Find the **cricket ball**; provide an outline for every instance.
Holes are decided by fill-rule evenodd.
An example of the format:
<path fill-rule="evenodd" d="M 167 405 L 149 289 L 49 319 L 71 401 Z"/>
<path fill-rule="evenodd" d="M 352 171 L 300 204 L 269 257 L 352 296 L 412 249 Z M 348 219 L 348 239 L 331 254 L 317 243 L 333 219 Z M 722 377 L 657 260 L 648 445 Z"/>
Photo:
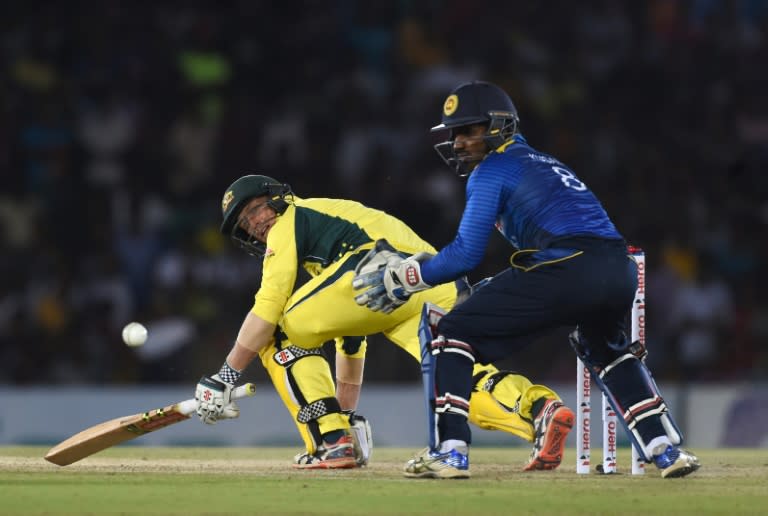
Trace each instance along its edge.
<path fill-rule="evenodd" d="M 133 347 L 137 347 L 143 345 L 147 338 L 147 330 L 145 326 L 138 322 L 131 322 L 124 327 L 122 333 L 122 337 L 126 345 Z"/>

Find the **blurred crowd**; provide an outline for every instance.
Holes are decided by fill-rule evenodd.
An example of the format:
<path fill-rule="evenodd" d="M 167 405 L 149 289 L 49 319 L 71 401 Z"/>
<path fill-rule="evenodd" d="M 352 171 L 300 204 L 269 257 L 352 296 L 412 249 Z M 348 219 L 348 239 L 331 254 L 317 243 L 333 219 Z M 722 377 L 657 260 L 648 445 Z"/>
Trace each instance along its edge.
<path fill-rule="evenodd" d="M 768 3 L 758 0 L 595 0 L 576 2 L 417 1 L 367 2 L 353 0 L 149 3 L 109 0 L 101 2 L 11 3 L 4 8 L 0 28 L 0 383 L 189 383 L 218 369 L 260 282 L 260 264 L 218 234 L 221 194 L 234 179 L 246 173 L 262 173 L 291 184 L 299 197 L 328 196 L 356 199 L 401 217 L 437 247 L 450 242 L 463 207 L 463 183 L 438 158 L 428 129 L 438 122 L 444 97 L 459 82 L 480 78 L 504 86 L 519 108 L 522 131 L 533 146 L 568 163 L 599 197 L 627 240 L 647 251 L 648 359 L 661 381 L 711 381 L 767 378 L 768 284 L 757 268 L 768 260 L 768 73 Z M 565 338 L 567 327 L 503 364 L 541 381 L 572 381 L 575 360 Z M 401 350 L 374 335 L 369 350 L 368 381 L 418 381 L 418 368 Z M 504 268 L 511 249 L 496 236 L 481 268 L 470 275 L 475 282 Z M 120 329 L 132 319 L 148 325 L 151 339 L 136 351 L 121 344 Z M 253 364 L 253 379 L 267 377 Z"/>

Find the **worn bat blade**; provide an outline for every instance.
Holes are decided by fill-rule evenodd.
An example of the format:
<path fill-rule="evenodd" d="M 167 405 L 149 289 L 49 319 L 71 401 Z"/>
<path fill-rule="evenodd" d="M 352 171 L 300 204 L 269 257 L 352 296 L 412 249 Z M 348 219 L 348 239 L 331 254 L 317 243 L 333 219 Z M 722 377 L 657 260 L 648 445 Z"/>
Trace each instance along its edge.
<path fill-rule="evenodd" d="M 82 431 L 53 447 L 44 457 L 48 461 L 61 466 L 68 465 L 105 449 L 135 438 L 163 427 L 188 419 L 189 415 L 180 412 L 177 405 L 172 405 L 167 407 L 154 410 L 141 414 L 118 418 L 97 425 Z"/>
<path fill-rule="evenodd" d="M 194 399 L 190 399 L 165 407 L 138 414 L 118 418 L 95 425 L 82 431 L 63 441 L 50 449 L 44 458 L 51 463 L 61 466 L 66 466 L 105 449 L 173 424 L 189 419 L 191 414 L 195 411 L 196 403 Z M 235 389 L 232 394 L 233 400 L 254 395 L 256 385 L 248 383 Z"/>

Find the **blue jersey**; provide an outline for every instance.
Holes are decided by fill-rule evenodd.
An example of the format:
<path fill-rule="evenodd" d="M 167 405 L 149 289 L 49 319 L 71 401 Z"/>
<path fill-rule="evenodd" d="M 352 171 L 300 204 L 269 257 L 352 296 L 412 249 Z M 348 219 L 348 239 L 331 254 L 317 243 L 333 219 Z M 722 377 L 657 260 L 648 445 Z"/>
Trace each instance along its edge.
<path fill-rule="evenodd" d="M 516 249 L 547 249 L 553 241 L 564 238 L 581 236 L 614 239 L 622 238 L 598 200 L 582 181 L 565 165 L 556 159 L 531 148 L 521 135 L 516 135 L 514 139 L 488 155 L 475 169 L 469 177 L 466 188 L 466 204 L 456 238 L 422 266 L 422 277 L 426 283 L 434 285 L 455 279 L 477 267 L 483 259 L 491 232 L 495 227 Z"/>

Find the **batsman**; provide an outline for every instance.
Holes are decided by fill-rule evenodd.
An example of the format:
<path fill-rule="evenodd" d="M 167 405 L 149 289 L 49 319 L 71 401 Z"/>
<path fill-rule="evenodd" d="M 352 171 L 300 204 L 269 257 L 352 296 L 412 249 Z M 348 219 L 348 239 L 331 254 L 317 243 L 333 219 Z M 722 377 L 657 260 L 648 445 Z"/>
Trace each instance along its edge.
<path fill-rule="evenodd" d="M 401 257 L 421 253 L 435 253 L 435 249 L 399 219 L 351 200 L 319 198 L 302 199 L 295 195 L 289 185 L 263 175 L 245 175 L 228 186 L 222 200 L 222 231 L 247 252 L 263 261 L 263 274 L 253 305 L 246 315 L 234 344 L 217 374 L 202 377 L 196 388 L 197 414 L 204 423 L 212 424 L 221 418 L 236 417 L 239 411 L 230 396 L 244 369 L 258 356 L 294 420 L 307 448 L 294 458 L 294 467 L 304 469 L 354 468 L 368 463 L 372 445 L 369 423 L 355 412 L 363 380 L 367 335 L 381 333 L 420 362 L 421 354 L 418 332 L 424 304 L 449 310 L 455 305 L 460 290 L 467 294 L 470 290 L 464 278 L 414 295 L 408 305 L 391 313 L 372 311 L 354 301 L 357 293 L 352 285 L 352 278 L 369 270 L 379 270 L 376 241 L 384 242 Z M 555 402 L 573 422 L 573 412 L 563 406 L 558 395 L 546 386 L 532 384 L 526 377 L 479 363 L 474 370 L 474 389 L 468 409 L 469 420 L 484 429 L 505 431 L 537 445 L 524 469 L 553 469 L 560 464 L 565 440 L 551 439 L 551 446 L 541 446 L 547 440 L 535 432 L 536 417 Z M 336 343 L 336 383 L 321 346 L 330 340 Z M 300 266 L 312 277 L 297 287 Z"/>

